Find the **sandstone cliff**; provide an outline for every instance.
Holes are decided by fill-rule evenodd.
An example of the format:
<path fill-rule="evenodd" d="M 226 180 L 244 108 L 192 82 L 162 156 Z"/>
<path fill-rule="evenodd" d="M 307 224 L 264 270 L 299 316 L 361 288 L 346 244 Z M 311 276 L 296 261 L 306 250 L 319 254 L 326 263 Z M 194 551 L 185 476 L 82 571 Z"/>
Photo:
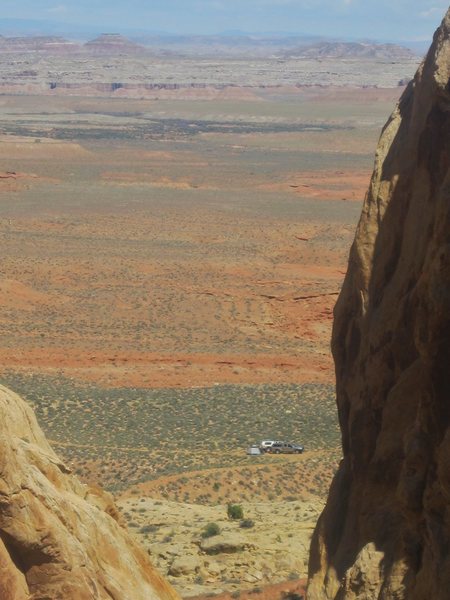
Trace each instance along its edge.
<path fill-rule="evenodd" d="M 145 552 L 135 544 L 117 521 L 117 514 L 110 497 L 103 492 L 90 489 L 80 483 L 52 450 L 39 427 L 32 411 L 17 395 L 0 385 L 0 600 L 101 600 L 177 600 L 178 596 L 152 567 Z"/>
<path fill-rule="evenodd" d="M 336 307 L 332 346 L 336 367 L 338 407 L 344 457 L 331 488 L 327 505 L 318 523 L 311 547 L 308 600 L 349 599 L 444 600 L 450 595 L 450 213 L 450 10 L 436 33 L 428 55 L 384 129 L 377 149 L 375 168 L 350 255 L 348 273 Z"/>

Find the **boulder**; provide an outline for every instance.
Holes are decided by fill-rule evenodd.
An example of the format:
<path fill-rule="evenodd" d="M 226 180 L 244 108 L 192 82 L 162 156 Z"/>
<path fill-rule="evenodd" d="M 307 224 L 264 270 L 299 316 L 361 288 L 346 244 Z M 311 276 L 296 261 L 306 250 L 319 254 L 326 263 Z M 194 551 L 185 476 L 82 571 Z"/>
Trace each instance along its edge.
<path fill-rule="evenodd" d="M 242 535 L 235 533 L 225 533 L 223 534 L 203 539 L 200 544 L 201 550 L 207 554 L 233 553 L 248 549 L 253 549 L 255 546 L 247 541 Z"/>
<path fill-rule="evenodd" d="M 61 599 L 80 600 L 130 600 L 176 600 L 180 597 L 154 569 L 145 551 L 136 544 L 116 519 L 119 515 L 110 495 L 103 495 L 100 489 L 91 489 L 81 483 L 53 451 L 40 428 L 31 409 L 19 396 L 0 385 L 0 599 L 5 600 L 24 600 L 31 597 L 35 600 Z"/>
<path fill-rule="evenodd" d="M 205 561 L 205 569 L 210 575 L 217 576 L 221 573 L 226 570 L 226 566 L 214 561 Z"/>
<path fill-rule="evenodd" d="M 169 569 L 169 575 L 177 577 L 194 574 L 194 573 L 198 572 L 201 566 L 201 562 L 199 560 L 196 556 L 186 556 L 184 557 L 180 557 L 175 559 Z"/>

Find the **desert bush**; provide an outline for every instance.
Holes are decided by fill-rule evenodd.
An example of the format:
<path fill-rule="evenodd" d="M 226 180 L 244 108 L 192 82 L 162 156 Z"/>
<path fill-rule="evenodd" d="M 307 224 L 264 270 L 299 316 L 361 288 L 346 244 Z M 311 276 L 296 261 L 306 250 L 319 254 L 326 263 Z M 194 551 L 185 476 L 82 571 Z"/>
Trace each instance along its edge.
<path fill-rule="evenodd" d="M 227 515 L 229 519 L 235 520 L 239 520 L 244 518 L 244 512 L 242 506 L 238 504 L 235 504 L 229 503 L 227 507 Z"/>
<path fill-rule="evenodd" d="M 213 523 L 208 523 L 204 528 L 201 535 L 204 538 L 208 538 L 220 534 L 221 531 L 219 526 L 217 523 L 211 522 Z"/>
<path fill-rule="evenodd" d="M 157 532 L 159 528 L 157 525 L 149 524 L 150 525 L 145 525 L 140 528 L 140 533 L 145 534 Z"/>
<path fill-rule="evenodd" d="M 240 527 L 243 528 L 253 528 L 255 524 L 253 520 L 251 519 L 244 519 L 240 521 Z"/>

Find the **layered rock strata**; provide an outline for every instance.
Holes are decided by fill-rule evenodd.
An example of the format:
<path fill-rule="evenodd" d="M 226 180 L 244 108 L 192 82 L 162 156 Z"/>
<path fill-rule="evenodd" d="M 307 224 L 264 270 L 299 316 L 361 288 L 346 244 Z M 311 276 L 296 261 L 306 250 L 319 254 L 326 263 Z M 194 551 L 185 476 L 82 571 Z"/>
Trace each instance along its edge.
<path fill-rule="evenodd" d="M 129 536 L 119 522 L 118 514 L 110 496 L 101 491 L 82 485 L 53 451 L 37 423 L 34 414 L 27 404 L 15 394 L 0 385 L 0 599 L 5 600 L 112 600 L 179 600 L 178 596 L 153 568 L 146 554 Z"/>
<path fill-rule="evenodd" d="M 332 344 L 336 368 L 338 409 L 344 457 L 330 490 L 328 502 L 316 528 L 311 547 L 308 600 L 402 600 L 449 599 L 450 582 L 450 154 L 450 9 L 435 35 L 431 49 L 382 132 L 376 155 L 375 168 L 350 255 L 348 271 L 336 308 Z"/>

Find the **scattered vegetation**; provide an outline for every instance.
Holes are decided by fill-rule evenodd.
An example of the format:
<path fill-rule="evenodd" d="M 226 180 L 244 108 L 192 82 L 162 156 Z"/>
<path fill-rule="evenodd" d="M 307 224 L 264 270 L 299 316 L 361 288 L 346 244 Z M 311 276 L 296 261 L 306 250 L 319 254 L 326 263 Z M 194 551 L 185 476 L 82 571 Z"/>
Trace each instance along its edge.
<path fill-rule="evenodd" d="M 213 522 L 214 523 L 208 523 L 204 528 L 201 534 L 202 538 L 207 538 L 215 536 L 220 534 L 221 530 L 218 524 Z"/>
<path fill-rule="evenodd" d="M 240 520 L 244 518 L 244 512 L 242 506 L 238 504 L 234 504 L 230 503 L 227 506 L 227 515 L 229 519 L 236 520 Z"/>
<path fill-rule="evenodd" d="M 300 488 L 307 483 L 319 493 L 324 493 L 339 455 L 339 437 L 332 386 L 322 384 L 241 386 L 227 385 L 196 389 L 175 389 L 103 388 L 93 385 L 82 385 L 66 378 L 8 372 L 3 376 L 2 381 L 27 399 L 35 410 L 39 421 L 54 446 L 83 478 L 93 480 L 114 491 L 121 490 L 138 483 L 178 474 L 179 478 L 168 481 L 159 488 L 160 497 L 209 504 L 227 500 L 226 495 L 234 487 L 242 500 L 250 500 L 263 494 L 274 493 L 274 498 L 297 497 Z M 272 456 L 248 457 L 245 453 L 246 445 L 275 431 L 278 437 L 305 443 L 306 452 L 298 457 Z M 311 481 L 298 471 L 302 464 L 314 477 Z M 200 474 L 209 469 L 224 469 L 224 472 Z M 255 466 L 263 470 L 258 476 L 254 471 Z M 321 451 L 309 458 L 310 450 Z M 274 465 L 280 476 L 274 478 Z M 187 477 L 193 470 L 199 474 Z M 240 476 L 235 480 L 236 467 Z M 225 467 L 234 467 L 228 473 Z M 249 420 L 248 415 L 258 415 Z"/>

